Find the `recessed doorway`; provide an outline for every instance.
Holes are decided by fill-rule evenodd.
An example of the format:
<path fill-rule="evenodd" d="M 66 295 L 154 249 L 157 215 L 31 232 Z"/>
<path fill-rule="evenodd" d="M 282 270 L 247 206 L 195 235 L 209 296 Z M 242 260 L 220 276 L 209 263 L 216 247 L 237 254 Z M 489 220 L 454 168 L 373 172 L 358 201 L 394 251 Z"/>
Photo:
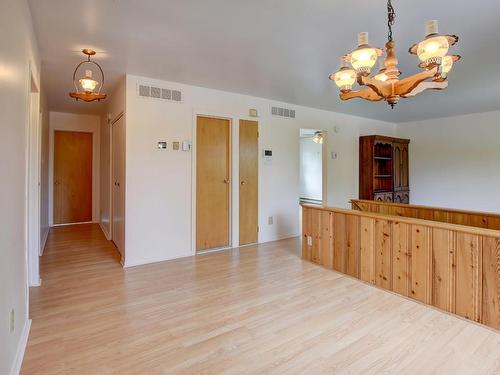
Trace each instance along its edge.
<path fill-rule="evenodd" d="M 322 204 L 326 201 L 326 148 L 327 135 L 325 131 L 318 129 L 300 129 L 300 141 L 299 151 L 300 156 L 299 177 L 299 200 L 301 203 Z"/>
<path fill-rule="evenodd" d="M 92 221 L 92 195 L 93 135 L 92 133 L 72 131 L 54 131 L 54 160 L 53 219 L 55 225 L 64 224 L 90 222 Z"/>

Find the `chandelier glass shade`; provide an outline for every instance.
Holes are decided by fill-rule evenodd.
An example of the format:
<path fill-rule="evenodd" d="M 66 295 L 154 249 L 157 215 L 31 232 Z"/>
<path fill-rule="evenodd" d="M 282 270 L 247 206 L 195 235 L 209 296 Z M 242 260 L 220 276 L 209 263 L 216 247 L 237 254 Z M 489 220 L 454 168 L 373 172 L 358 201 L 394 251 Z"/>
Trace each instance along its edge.
<path fill-rule="evenodd" d="M 100 92 L 104 84 L 104 74 L 100 65 L 94 61 L 91 60 L 91 56 L 96 55 L 95 51 L 89 49 L 85 49 L 82 51 L 87 57 L 87 59 L 78 64 L 73 73 L 73 81 L 75 88 L 75 92 L 69 93 L 69 96 L 77 100 L 82 100 L 88 102 L 104 100 L 108 95 Z M 79 70 L 84 64 L 93 67 L 97 67 L 101 75 L 102 83 L 100 83 L 93 78 L 93 72 L 90 68 L 85 70 L 85 74 L 82 78 L 78 80 L 81 90 L 78 88 L 76 76 Z M 99 86 L 98 92 L 94 92 L 98 86 Z"/>
<path fill-rule="evenodd" d="M 371 101 L 378 101 L 385 100 L 393 109 L 400 99 L 412 97 L 428 89 L 441 90 L 448 86 L 448 76 L 455 62 L 460 61 L 460 55 L 448 55 L 450 47 L 458 42 L 458 37 L 454 35 L 439 35 L 438 30 L 438 21 L 433 20 L 426 23 L 426 38 L 410 47 L 409 52 L 417 56 L 420 61 L 418 65 L 423 71 L 403 79 L 398 78 L 401 74 L 398 68 L 398 61 L 394 50 L 395 44 L 393 38 L 392 28 L 395 20 L 395 13 L 391 0 L 387 0 L 388 18 L 388 41 L 385 46 L 385 58 L 381 61 L 379 70 L 374 76 L 370 76 L 377 61 L 384 53 L 382 49 L 371 47 L 368 41 L 368 33 L 364 32 L 358 34 L 358 47 L 341 58 L 341 67 L 337 72 L 330 75 L 330 79 L 334 81 L 340 90 L 340 98 L 345 101 L 354 98 L 360 98 Z M 352 90 L 356 83 L 365 88 L 358 90 Z"/>

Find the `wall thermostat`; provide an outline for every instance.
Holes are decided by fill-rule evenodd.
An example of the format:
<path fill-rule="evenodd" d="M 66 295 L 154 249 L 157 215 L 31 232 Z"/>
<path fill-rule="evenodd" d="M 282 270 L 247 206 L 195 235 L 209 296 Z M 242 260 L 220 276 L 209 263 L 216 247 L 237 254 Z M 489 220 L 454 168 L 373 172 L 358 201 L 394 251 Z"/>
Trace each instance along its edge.
<path fill-rule="evenodd" d="M 165 141 L 159 141 L 158 144 L 158 149 L 161 150 L 166 150 L 167 148 L 167 142 Z"/>
<path fill-rule="evenodd" d="M 258 117 L 258 113 L 257 109 L 249 109 L 249 116 L 252 117 Z"/>
<path fill-rule="evenodd" d="M 178 141 L 174 141 L 173 140 L 172 145 L 173 150 L 177 151 L 178 149 L 179 151 L 180 146 L 180 142 Z"/>

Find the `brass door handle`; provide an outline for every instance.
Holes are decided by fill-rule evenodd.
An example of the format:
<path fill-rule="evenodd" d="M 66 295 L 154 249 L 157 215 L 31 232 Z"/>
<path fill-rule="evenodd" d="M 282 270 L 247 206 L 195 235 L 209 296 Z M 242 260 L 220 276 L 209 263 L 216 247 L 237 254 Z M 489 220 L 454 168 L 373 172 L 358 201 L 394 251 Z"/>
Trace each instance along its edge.
<path fill-rule="evenodd" d="M 230 179 L 224 179 L 224 183 L 227 184 L 231 183 L 230 182 Z"/>
<path fill-rule="evenodd" d="M 241 185 L 245 185 L 246 183 L 246 181 L 242 180 L 240 183 Z"/>

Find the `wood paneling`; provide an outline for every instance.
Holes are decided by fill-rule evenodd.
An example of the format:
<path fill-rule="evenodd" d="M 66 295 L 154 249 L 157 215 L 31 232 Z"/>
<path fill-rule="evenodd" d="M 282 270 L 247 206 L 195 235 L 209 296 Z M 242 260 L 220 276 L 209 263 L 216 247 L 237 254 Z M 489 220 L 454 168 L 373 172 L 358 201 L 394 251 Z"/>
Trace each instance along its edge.
<path fill-rule="evenodd" d="M 375 283 L 376 285 L 385 289 L 391 290 L 392 279 L 391 274 L 392 255 L 391 252 L 392 248 L 391 237 L 391 229 L 389 221 L 385 220 L 375 220 Z"/>
<path fill-rule="evenodd" d="M 351 200 L 352 209 L 367 212 L 378 213 L 382 213 L 410 218 L 430 220 L 453 224 L 470 226 L 487 229 L 500 230 L 500 214 L 486 213 L 453 209 L 414 205 L 399 204 L 395 203 L 373 201 L 361 200 Z"/>
<path fill-rule="evenodd" d="M 410 256 L 411 252 L 409 245 L 410 225 L 399 222 L 394 222 L 392 228 L 392 243 L 393 247 L 392 260 L 392 265 L 393 269 L 392 276 L 392 290 L 408 297 L 410 285 L 410 264 L 411 258 Z"/>
<path fill-rule="evenodd" d="M 454 301 L 454 256 L 455 240 L 453 232 L 445 229 L 433 228 L 432 233 L 432 305 L 447 311 L 453 311 Z"/>
<path fill-rule="evenodd" d="M 344 273 L 346 272 L 346 215 L 339 213 L 335 213 L 333 218 L 334 230 L 334 239 L 333 262 L 333 268 L 337 271 Z"/>
<path fill-rule="evenodd" d="M 92 133 L 69 131 L 55 131 L 54 136 L 54 205 L 53 217 L 54 224 L 59 224 L 88 222 L 92 221 L 92 167 L 93 159 L 92 155 L 93 145 L 93 138 Z"/>
<path fill-rule="evenodd" d="M 460 315 L 466 318 L 479 321 L 479 306 L 478 301 L 480 290 L 480 276 L 479 272 L 481 264 L 479 260 L 481 249 L 479 236 L 466 233 L 457 233 L 456 268 L 456 279 L 455 310 L 456 314 Z"/>
<path fill-rule="evenodd" d="M 328 268 L 333 268 L 333 213 L 325 211 L 321 211 L 321 217 L 320 240 L 320 246 L 321 250 L 320 257 L 320 263 L 324 266 Z"/>
<path fill-rule="evenodd" d="M 374 284 L 375 282 L 375 219 L 366 217 L 360 217 L 360 279 L 367 282 Z"/>
<path fill-rule="evenodd" d="M 500 330 L 500 239 L 487 237 L 483 238 L 482 269 L 482 322 L 485 324 Z"/>
<path fill-rule="evenodd" d="M 348 215 L 346 217 L 346 273 L 351 276 L 359 278 L 360 270 L 360 236 L 359 232 L 360 226 L 360 218 L 356 216 Z"/>
<path fill-rule="evenodd" d="M 258 125 L 257 121 L 240 120 L 239 127 L 239 176 L 240 180 L 239 189 L 239 244 L 244 245 L 258 242 Z"/>
<path fill-rule="evenodd" d="M 200 250 L 225 247 L 229 246 L 229 230 L 230 162 L 230 121 L 226 119 L 202 117 L 198 117 L 196 132 L 196 250 Z"/>
<path fill-rule="evenodd" d="M 500 328 L 500 232 L 487 229 L 481 229 L 438 222 L 368 212 L 304 205 L 303 212 L 304 242 L 309 232 L 313 234 L 311 246 L 303 246 L 303 259 L 310 259 L 312 251 L 315 262 L 378 286 L 415 299 L 422 302 L 496 328 Z"/>

